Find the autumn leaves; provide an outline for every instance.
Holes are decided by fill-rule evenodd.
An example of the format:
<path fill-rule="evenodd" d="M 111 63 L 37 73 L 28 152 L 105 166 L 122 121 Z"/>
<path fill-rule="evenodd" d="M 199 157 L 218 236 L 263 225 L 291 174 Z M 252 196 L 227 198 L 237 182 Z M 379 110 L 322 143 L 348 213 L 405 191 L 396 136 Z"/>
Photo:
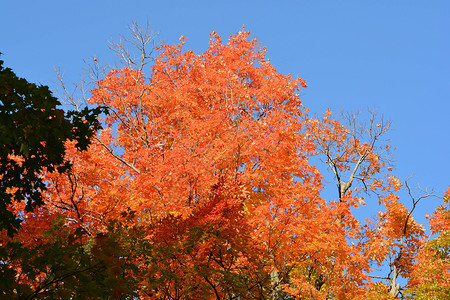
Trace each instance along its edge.
<path fill-rule="evenodd" d="M 113 70 L 97 81 L 88 102 L 95 107 L 107 107 L 109 114 L 102 119 L 105 128 L 98 131 L 87 151 L 79 152 L 72 141 L 66 144 L 66 159 L 74 165 L 69 173 L 44 173 L 49 190 L 44 194 L 45 204 L 33 213 L 40 219 L 37 225 L 30 213 L 24 213 L 25 222 L 16 240 L 35 240 L 48 231 L 62 215 L 64 222 L 57 223 L 72 233 L 70 245 L 76 240 L 83 248 L 82 252 L 115 287 L 105 287 L 102 282 L 93 281 L 116 297 L 138 296 L 143 299 L 282 299 L 289 297 L 305 299 L 363 299 L 365 294 L 397 296 L 402 292 L 397 284 L 399 275 L 406 279 L 415 272 L 415 259 L 426 243 L 423 230 L 395 194 L 401 183 L 387 171 L 386 148 L 381 137 L 389 130 L 390 122 L 378 122 L 373 113 L 365 127 L 359 127 L 354 115 L 347 115 L 348 124 L 333 119 L 329 110 L 322 119 L 308 117 L 297 93 L 306 85 L 304 80 L 279 73 L 265 56 L 266 50 L 242 30 L 223 43 L 217 34 L 212 35 L 208 49 L 200 55 L 184 49 L 184 39 L 177 45 L 165 45 L 149 50 L 151 35 L 132 27 L 132 32 L 141 55 L 135 60 L 119 46 L 126 67 Z M 354 214 L 356 208 L 365 201 L 357 191 L 377 190 L 385 194 L 380 199 L 382 214 L 366 224 L 360 224 Z M 339 191 L 329 200 L 320 193 L 325 183 L 322 175 L 309 160 L 318 156 L 333 175 Z M 389 255 L 397 257 L 390 265 L 392 273 L 385 277 L 387 285 L 374 284 L 370 275 L 374 265 L 384 263 Z M 72 273 L 71 280 L 84 282 L 78 273 Z M 415 276 L 414 285 L 420 285 L 420 277 Z M 422 260 L 429 260 L 430 256 L 424 254 Z M 57 288 L 54 283 L 46 289 Z"/>

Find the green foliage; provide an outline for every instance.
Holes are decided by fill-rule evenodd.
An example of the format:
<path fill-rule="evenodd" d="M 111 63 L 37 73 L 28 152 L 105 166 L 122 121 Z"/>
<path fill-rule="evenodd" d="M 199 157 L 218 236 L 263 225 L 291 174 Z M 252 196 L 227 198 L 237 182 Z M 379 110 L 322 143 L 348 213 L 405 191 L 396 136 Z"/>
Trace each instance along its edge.
<path fill-rule="evenodd" d="M 434 299 L 450 299 L 450 283 L 448 275 L 449 275 L 450 257 L 450 231 L 443 231 L 441 235 L 430 241 L 424 251 L 428 252 L 430 256 L 428 260 L 424 262 L 419 262 L 417 275 L 421 277 L 420 283 L 415 285 L 407 290 L 405 294 L 407 299 L 417 299 L 421 300 Z"/>
<path fill-rule="evenodd" d="M 56 108 L 60 103 L 51 93 L 47 86 L 38 86 L 16 76 L 11 69 L 2 67 L 4 62 L 0 60 L 0 198 L 0 230 L 5 228 L 11 237 L 20 226 L 20 218 L 8 210 L 8 205 L 14 201 L 26 201 L 26 210 L 31 211 L 36 207 L 43 204 L 41 193 L 46 188 L 40 177 L 41 172 L 45 169 L 52 172 L 56 169 L 61 172 L 66 171 L 70 166 L 69 162 L 64 162 L 65 140 L 76 140 L 78 150 L 86 150 L 95 131 L 101 127 L 96 118 L 101 112 L 106 112 L 105 108 L 85 109 L 80 112 L 70 112 L 65 116 L 63 111 Z"/>

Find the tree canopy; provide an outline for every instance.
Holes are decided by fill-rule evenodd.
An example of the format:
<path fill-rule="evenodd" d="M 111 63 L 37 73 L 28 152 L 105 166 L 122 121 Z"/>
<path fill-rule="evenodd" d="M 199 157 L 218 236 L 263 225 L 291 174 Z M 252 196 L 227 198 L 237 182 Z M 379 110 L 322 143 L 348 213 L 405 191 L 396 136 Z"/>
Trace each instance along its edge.
<path fill-rule="evenodd" d="M 2 244 L 2 267 L 7 296 L 32 299 L 42 297 L 110 299 L 306 299 L 387 299 L 448 294 L 448 191 L 445 204 L 431 217 L 432 229 L 439 237 L 430 240 L 412 214 L 420 199 L 400 199 L 398 192 L 402 184 L 393 174 L 388 162 L 388 152 L 391 147 L 383 138 L 391 125 L 371 114 L 368 121 L 360 126 L 354 113 L 347 115 L 346 121 L 335 120 L 331 111 L 326 111 L 321 118 L 309 116 L 298 92 L 307 86 L 304 79 L 281 74 L 266 57 L 266 50 L 244 30 L 232 35 L 225 44 L 217 33 L 212 33 L 208 49 L 200 55 L 184 49 L 184 37 L 175 45 L 165 45 L 149 50 L 150 36 L 135 26 L 131 28 L 140 54 L 136 60 L 122 47 L 116 48 L 125 61 L 124 68 L 113 69 L 97 81 L 87 102 L 95 109 L 107 107 L 109 114 L 99 120 L 104 126 L 93 135 L 84 135 L 91 144 L 75 142 L 72 126 L 68 136 L 58 137 L 57 160 L 46 165 L 39 188 L 32 190 L 44 204 L 29 210 L 16 198 L 14 188 L 23 189 L 15 180 L 4 193 L 11 199 L 7 210 L 23 218 L 22 227 L 13 238 L 4 237 Z M 43 143 L 36 134 L 48 127 L 38 125 L 31 141 L 9 135 L 14 144 L 15 164 L 35 155 L 27 152 L 32 143 L 45 146 L 54 140 Z M 335 197 L 325 198 L 322 192 L 327 183 L 313 160 L 322 162 L 332 173 L 338 190 Z M 377 201 L 380 210 L 371 218 L 363 222 L 356 218 L 357 208 L 367 201 Z M 51 105 L 50 125 L 66 122 Z M 375 268 L 384 265 L 388 270 L 385 276 L 372 275 Z M 70 170 L 51 167 L 62 164 L 65 146 L 65 161 L 70 162 Z M 21 115 L 28 115 L 25 107 L 14 110 Z M 91 119 L 84 117 L 77 125 L 90 123 Z M 406 209 L 405 201 L 413 201 L 412 209 Z M 19 169 L 18 174 L 28 174 L 29 170 Z M 423 275 L 425 271 L 440 279 Z"/>

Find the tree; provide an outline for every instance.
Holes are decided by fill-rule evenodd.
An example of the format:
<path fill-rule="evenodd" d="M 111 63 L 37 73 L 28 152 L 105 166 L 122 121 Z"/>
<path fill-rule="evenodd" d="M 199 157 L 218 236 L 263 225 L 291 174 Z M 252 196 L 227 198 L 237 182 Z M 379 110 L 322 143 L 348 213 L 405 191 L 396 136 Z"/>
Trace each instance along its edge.
<path fill-rule="evenodd" d="M 131 42 L 137 45 L 138 55 L 132 55 L 124 44 L 112 44 L 125 62 L 125 67 L 111 70 L 103 79 L 99 77 L 88 101 L 95 107 L 107 107 L 110 113 L 102 120 L 105 128 L 97 133 L 87 151 L 78 151 L 74 142 L 67 142 L 65 158 L 73 164 L 70 172 L 48 172 L 44 176 L 48 189 L 42 194 L 46 204 L 31 213 L 23 212 L 25 222 L 15 239 L 30 242 L 22 246 L 34 249 L 36 245 L 32 238 L 43 237 L 55 223 L 47 221 L 63 215 L 63 226 L 68 235 L 83 232 L 80 242 L 90 263 L 104 261 L 94 288 L 107 289 L 99 296 L 138 297 L 145 299 L 364 299 L 369 295 L 374 299 L 397 297 L 400 293 L 396 279 L 400 276 L 407 278 L 413 272 L 415 259 L 427 237 L 396 194 L 401 185 L 383 162 L 383 152 L 390 146 L 379 142 L 390 125 L 371 118 L 367 127 L 360 129 L 353 115 L 348 118 L 350 125 L 331 119 L 331 112 L 326 112 L 323 119 L 309 117 L 298 95 L 299 89 L 307 87 L 304 80 L 279 73 L 265 56 L 266 50 L 242 30 L 225 42 L 213 31 L 208 49 L 200 55 L 184 49 L 184 37 L 175 45 L 162 45 L 151 50 L 153 34 L 133 25 Z M 357 220 L 353 212 L 364 201 L 359 191 L 377 192 L 381 213 L 363 223 Z M 59 273 L 51 278 L 60 278 L 41 293 L 69 289 L 74 298 L 90 276 L 80 272 L 66 280 Z M 325 183 L 319 169 L 311 163 L 318 156 L 331 170 L 338 188 L 337 196 L 327 200 L 321 193 Z M 387 284 L 372 281 L 371 274 L 375 265 L 386 263 L 390 255 L 395 259 L 390 266 L 396 273 L 387 277 Z M 57 273 L 41 269 L 34 278 L 41 287 L 49 274 Z M 110 278 L 120 290 L 110 290 L 100 278 Z M 98 70 L 96 60 L 92 70 Z"/>
<path fill-rule="evenodd" d="M 373 111 L 369 110 L 368 119 L 364 122 L 358 122 L 359 113 L 344 114 L 341 122 L 331 119 L 331 112 L 327 111 L 322 121 L 315 119 L 310 120 L 310 131 L 316 142 L 318 152 L 322 162 L 331 170 L 337 187 L 337 197 L 336 205 L 343 206 L 344 210 L 340 217 L 342 223 L 351 222 L 358 225 L 349 226 L 347 230 L 347 237 L 357 242 L 355 249 L 372 266 L 388 265 L 390 270 L 386 276 L 368 275 L 375 279 L 384 279 L 387 283 L 387 289 L 392 297 L 397 297 L 401 292 L 406 290 L 407 286 L 401 286 L 398 282 L 400 277 L 407 278 L 411 275 L 416 256 L 421 252 L 421 245 L 427 238 L 423 226 L 417 223 L 412 216 L 420 200 L 437 195 L 433 192 L 424 191 L 424 195 L 417 198 L 413 196 L 407 180 L 405 184 L 412 203 L 410 211 L 407 209 L 396 194 L 400 189 L 402 185 L 398 179 L 391 174 L 392 169 L 390 165 L 390 147 L 384 137 L 392 123 L 384 120 Z M 366 224 L 362 227 L 348 208 L 357 207 L 361 204 L 365 205 L 365 197 L 370 199 L 370 194 L 376 194 L 381 211 L 371 220 L 365 220 Z M 384 174 L 380 171 L 384 168 L 388 172 Z"/>
<path fill-rule="evenodd" d="M 2 67 L 4 62 L 0 60 L 0 200 L 0 230 L 5 228 L 11 237 L 20 226 L 21 218 L 11 210 L 11 205 L 15 202 L 26 201 L 25 210 L 29 212 L 38 206 L 44 204 L 41 193 L 46 189 L 45 185 L 40 176 L 43 171 L 50 172 L 58 169 L 59 173 L 69 169 L 70 165 L 64 162 L 65 140 L 71 140 L 76 141 L 76 149 L 81 150 L 86 150 L 92 136 L 99 125 L 96 118 L 103 109 L 97 108 L 92 110 L 86 109 L 81 112 L 70 112 L 65 116 L 64 111 L 56 108 L 60 103 L 51 93 L 47 86 L 38 86 L 16 76 L 11 69 Z"/>

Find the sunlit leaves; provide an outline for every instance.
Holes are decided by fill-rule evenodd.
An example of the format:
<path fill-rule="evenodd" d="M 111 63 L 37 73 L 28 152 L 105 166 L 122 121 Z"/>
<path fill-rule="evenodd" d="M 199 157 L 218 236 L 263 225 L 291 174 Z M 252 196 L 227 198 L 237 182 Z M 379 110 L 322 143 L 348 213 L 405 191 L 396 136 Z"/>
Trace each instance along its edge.
<path fill-rule="evenodd" d="M 297 92 L 306 85 L 304 80 L 279 73 L 266 57 L 266 49 L 243 30 L 224 41 L 213 31 L 207 50 L 199 55 L 185 48 L 185 37 L 177 45 L 162 45 L 153 50 L 154 55 L 140 65 L 111 70 L 91 92 L 90 104 L 95 107 L 107 107 L 109 114 L 95 123 L 92 114 L 85 117 L 87 121 L 105 126 L 92 139 L 88 150 L 83 152 L 75 141 L 66 142 L 65 158 L 72 166 L 69 172 L 47 172 L 44 177 L 48 188 L 43 194 L 46 205 L 31 212 L 24 211 L 24 203 L 14 203 L 11 209 L 22 214 L 24 225 L 13 241 L 42 257 L 48 246 L 49 260 L 37 261 L 25 257 L 28 264 L 36 266 L 27 279 L 10 280 L 6 283 L 32 289 L 46 283 L 51 273 L 53 280 L 45 293 L 66 292 L 65 297 L 84 297 L 80 288 L 93 292 L 90 297 L 158 299 L 282 299 L 295 297 L 303 299 L 387 299 L 398 294 L 396 279 L 399 275 L 411 280 L 411 287 L 425 286 L 423 278 L 415 274 L 429 265 L 436 274 L 445 273 L 448 209 L 442 207 L 432 218 L 432 230 L 441 237 L 427 245 L 423 227 L 415 221 L 410 210 L 397 195 L 403 184 L 391 172 L 386 153 L 390 148 L 382 138 L 390 124 L 370 117 L 366 127 L 357 127 L 354 115 L 347 115 L 347 123 L 335 119 L 328 109 L 321 119 L 308 116 Z M 311 162 L 311 158 L 321 160 L 330 170 L 338 190 L 334 198 L 321 194 L 325 184 L 330 184 Z M 356 218 L 355 210 L 368 201 L 372 191 L 379 206 L 373 217 L 363 222 Z M 370 277 L 372 270 L 386 263 L 392 272 L 381 283 Z M 55 271 L 44 270 L 53 258 L 62 268 L 77 273 L 63 278 Z M 11 262 L 4 274 L 21 270 L 19 258 L 6 255 Z M 85 271 L 78 271 L 80 266 L 89 266 Z M 60 258 L 70 255 L 66 262 Z"/>

